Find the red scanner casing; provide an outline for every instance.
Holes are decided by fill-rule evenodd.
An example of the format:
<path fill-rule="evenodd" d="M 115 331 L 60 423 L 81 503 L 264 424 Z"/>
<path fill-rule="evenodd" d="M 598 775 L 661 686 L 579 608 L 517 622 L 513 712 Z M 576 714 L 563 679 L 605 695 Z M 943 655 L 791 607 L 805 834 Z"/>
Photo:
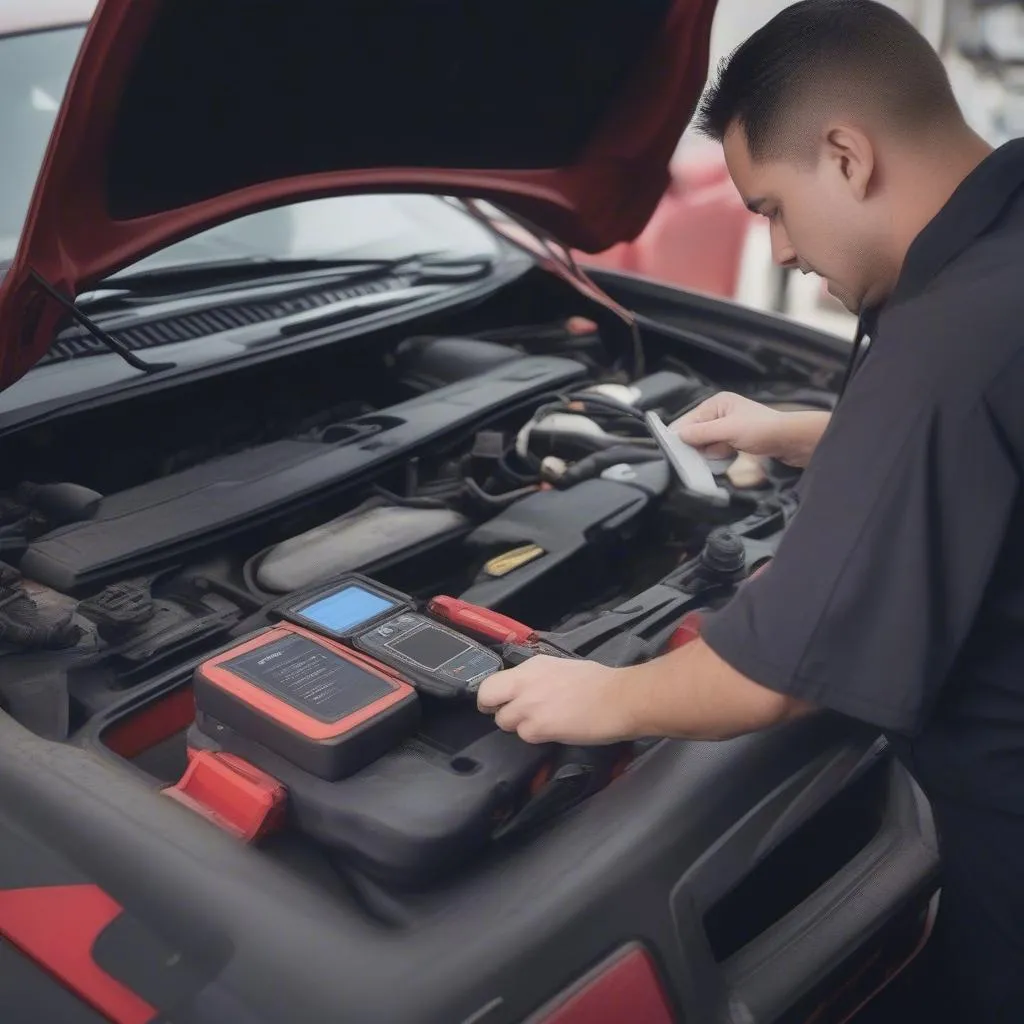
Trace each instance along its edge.
<path fill-rule="evenodd" d="M 249 737 L 322 779 L 338 779 L 355 772 L 391 749 L 414 730 L 419 719 L 419 701 L 415 690 L 398 672 L 358 652 L 289 622 L 266 630 L 202 663 L 193 674 L 198 725 L 209 735 L 216 739 L 218 722 Z M 381 695 L 332 720 L 324 720 L 241 676 L 229 666 L 244 656 L 273 646 L 291 637 L 302 637 L 327 654 L 320 657 L 339 660 L 354 671 L 353 677 L 376 683 Z"/>

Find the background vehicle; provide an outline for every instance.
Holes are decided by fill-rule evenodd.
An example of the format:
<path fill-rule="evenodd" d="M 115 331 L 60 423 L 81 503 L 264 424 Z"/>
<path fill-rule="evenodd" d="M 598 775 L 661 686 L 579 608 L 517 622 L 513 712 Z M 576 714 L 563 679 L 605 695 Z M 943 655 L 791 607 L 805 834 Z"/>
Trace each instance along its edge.
<path fill-rule="evenodd" d="M 30 109 L 58 119 L 32 200 L 10 204 L 15 245 L 0 299 L 0 937 L 4 1020 L 505 1021 L 842 1020 L 916 953 L 929 933 L 936 892 L 935 842 L 925 800 L 874 732 L 829 714 L 722 745 L 649 741 L 620 752 L 531 747 L 498 731 L 471 706 L 420 694 L 422 721 L 379 759 L 341 779 L 318 778 L 236 724 L 210 727 L 195 670 L 280 626 L 313 593 L 354 570 L 415 599 L 456 595 L 492 625 L 512 615 L 570 654 L 627 664 L 676 644 L 687 613 L 712 611 L 776 550 L 794 507 L 794 473 L 774 464 L 729 466 L 725 509 L 676 482 L 639 423 L 644 409 L 672 417 L 723 385 L 779 405 L 829 407 L 846 361 L 842 341 L 756 312 L 604 270 L 584 278 L 563 247 L 600 249 L 628 236 L 656 204 L 684 105 L 699 86 L 712 4 L 680 1 L 650 8 L 525 5 L 513 41 L 493 4 L 472 24 L 462 4 L 404 4 L 259 4 L 244 23 L 204 0 L 146 4 L 104 0 L 59 110 L 56 75 Z M 637 74 L 650 125 L 610 116 L 622 84 Z M 587 53 L 593 81 L 554 61 L 570 38 Z M 381 113 L 412 107 L 415 116 L 382 137 Z M 333 132 L 336 97 L 361 96 L 344 113 L 347 136 Z M 605 105 L 553 103 L 571 85 Z M 237 739 L 261 772 L 223 757 Z M 580 159 L 551 169 L 571 136 Z M 405 41 L 392 35 L 397 17 L 416 22 Z M 601 162 L 609 146 L 629 171 Z"/>
<path fill-rule="evenodd" d="M 644 231 L 636 239 L 594 256 L 580 256 L 585 265 L 605 266 L 735 301 L 745 306 L 777 313 L 852 341 L 856 320 L 830 295 L 818 275 L 800 275 L 774 266 L 766 225 L 743 207 L 729 181 L 720 147 L 686 133 L 672 164 L 672 183 Z M 968 122 L 993 145 L 999 145 L 1024 131 L 1024 64 L 1024 5 L 1018 0 L 893 0 L 889 4 L 910 19 L 941 54 Z M 719 7 L 712 39 L 712 65 L 788 4 L 788 0 L 728 0 Z"/>

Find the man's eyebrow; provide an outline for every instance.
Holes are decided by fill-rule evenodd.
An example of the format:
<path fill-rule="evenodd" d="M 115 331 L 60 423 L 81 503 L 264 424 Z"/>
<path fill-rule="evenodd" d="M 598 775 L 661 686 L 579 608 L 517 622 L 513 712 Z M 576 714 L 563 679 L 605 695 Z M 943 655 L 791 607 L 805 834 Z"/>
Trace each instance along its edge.
<path fill-rule="evenodd" d="M 744 200 L 747 209 L 756 214 L 761 213 L 761 208 L 766 201 L 765 197 L 756 197 Z"/>

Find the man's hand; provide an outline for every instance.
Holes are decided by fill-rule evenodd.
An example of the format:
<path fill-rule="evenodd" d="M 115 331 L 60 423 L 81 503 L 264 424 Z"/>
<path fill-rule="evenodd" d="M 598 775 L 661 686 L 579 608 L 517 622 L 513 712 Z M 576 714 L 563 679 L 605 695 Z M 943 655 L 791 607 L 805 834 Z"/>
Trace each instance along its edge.
<path fill-rule="evenodd" d="M 727 458 L 738 452 L 775 458 L 789 465 L 800 467 L 806 466 L 829 421 L 830 414 L 826 412 L 780 412 L 730 392 L 721 392 L 711 397 L 671 424 L 681 440 L 697 448 L 708 458 Z"/>
<path fill-rule="evenodd" d="M 494 714 L 496 724 L 505 731 L 517 733 L 524 740 L 531 743 L 559 742 L 564 744 L 601 745 L 632 738 L 627 701 L 622 691 L 629 680 L 627 670 L 611 668 L 594 662 L 538 655 L 513 668 L 492 675 L 481 684 L 477 697 L 479 710 Z"/>
<path fill-rule="evenodd" d="M 650 662 L 626 668 L 612 668 L 590 661 L 537 656 L 514 668 L 494 674 L 481 684 L 477 701 L 480 711 L 494 715 L 497 726 L 533 744 L 550 742 L 579 745 L 601 745 L 648 736 L 666 736 L 704 740 L 725 739 L 762 729 L 814 710 L 810 704 L 766 689 L 729 667 L 701 639 Z"/>

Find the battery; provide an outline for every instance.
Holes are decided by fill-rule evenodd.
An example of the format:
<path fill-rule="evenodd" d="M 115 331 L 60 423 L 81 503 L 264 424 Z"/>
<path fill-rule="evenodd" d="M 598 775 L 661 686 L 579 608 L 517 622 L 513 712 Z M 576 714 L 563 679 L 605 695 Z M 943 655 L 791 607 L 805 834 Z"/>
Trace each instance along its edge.
<path fill-rule="evenodd" d="M 293 623 L 283 623 L 262 632 L 202 663 L 194 672 L 195 702 L 205 729 L 215 738 L 218 725 L 240 732 L 304 770 L 324 780 L 333 781 L 352 774 L 386 753 L 415 731 L 419 718 L 419 700 L 415 689 L 393 668 Z"/>

